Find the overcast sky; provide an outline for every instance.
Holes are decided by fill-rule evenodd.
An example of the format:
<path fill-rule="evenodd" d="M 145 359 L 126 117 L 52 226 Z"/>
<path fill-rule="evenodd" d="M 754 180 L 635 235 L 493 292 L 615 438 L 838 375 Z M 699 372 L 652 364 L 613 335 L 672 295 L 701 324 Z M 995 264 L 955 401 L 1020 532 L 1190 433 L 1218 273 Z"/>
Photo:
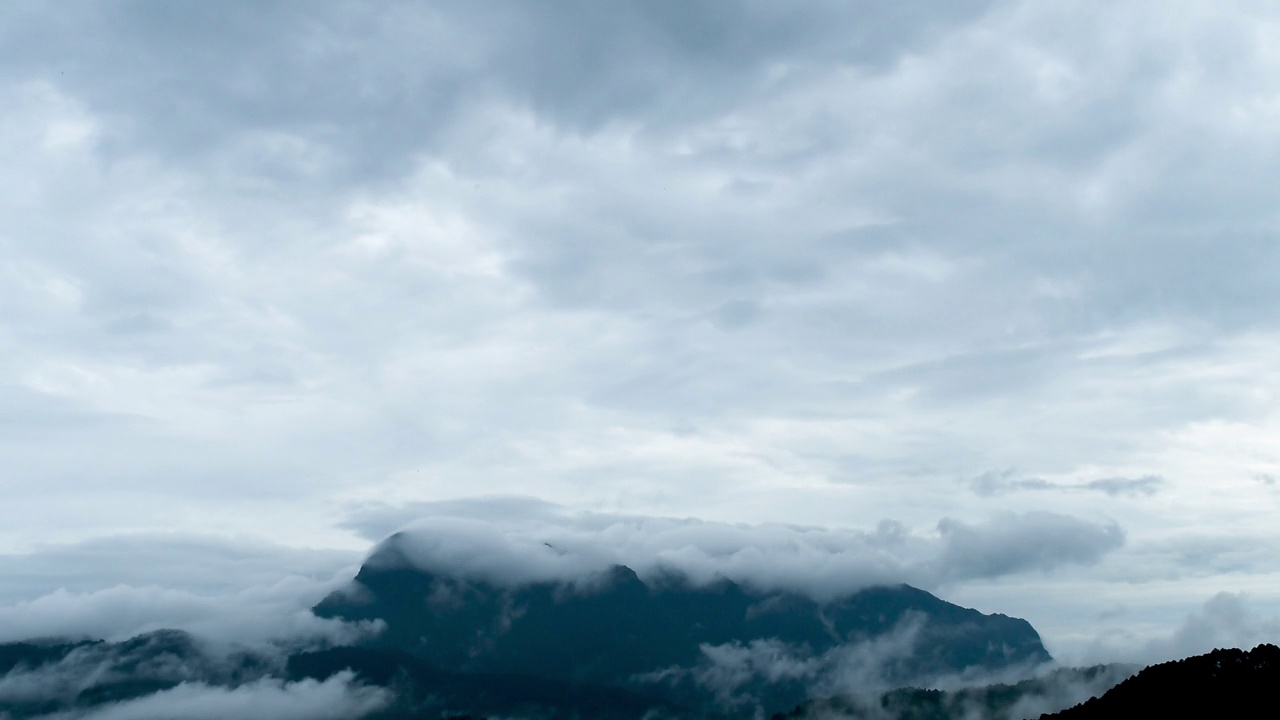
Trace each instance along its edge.
<path fill-rule="evenodd" d="M 397 526 L 471 498 L 518 498 L 465 505 L 499 527 L 535 506 L 557 517 L 647 516 L 822 528 L 849 539 L 889 530 L 919 542 L 932 574 L 910 575 L 951 601 L 1029 618 L 1059 655 L 1170 640 L 1187 613 L 1235 613 L 1238 627 L 1275 629 L 1280 596 L 1280 206 L 1280 9 L 1266 2 L 1148 1 L 472 2 L 9 2 L 0 7 L 0 556 L 8 623 L 50 598 L 101 602 L 105 591 L 251 594 L 272 572 L 319 583 L 296 597 L 312 599 Z M 985 556 L 973 546 L 1019 547 L 1032 561 Z M 188 568 L 213 556 L 218 572 L 194 579 Z"/>

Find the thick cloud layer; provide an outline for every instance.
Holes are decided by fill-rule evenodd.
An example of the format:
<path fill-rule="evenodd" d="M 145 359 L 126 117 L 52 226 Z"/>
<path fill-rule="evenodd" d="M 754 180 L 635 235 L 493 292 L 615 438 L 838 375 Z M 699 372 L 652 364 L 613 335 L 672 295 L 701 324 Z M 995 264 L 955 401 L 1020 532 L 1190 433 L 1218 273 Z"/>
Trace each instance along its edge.
<path fill-rule="evenodd" d="M 292 547 L 365 549 L 338 521 L 354 508 L 529 493 L 581 511 L 773 526 L 871 527 L 887 516 L 907 527 L 905 545 L 886 550 L 895 527 L 840 539 L 862 549 L 831 572 L 945 580 L 986 607 L 1006 608 L 1080 648 L 1107 623 L 1177 622 L 1201 598 L 1245 590 L 1263 606 L 1279 607 L 1280 495 L 1280 258 L 1273 187 L 1280 186 L 1278 9 L 1259 2 L 1028 0 L 773 3 L 744 0 L 669 2 L 400 2 L 29 2 L 0 6 L 0 553 L 40 556 L 40 546 L 137 533 L 250 534 Z M 63 592 L 102 603 L 116 583 L 149 594 L 176 589 L 103 561 L 28 573 L 5 607 Z M 992 544 L 1035 535 L 1020 523 L 1049 525 L 1052 537 L 1001 553 Z M 234 597 L 246 588 L 180 586 L 195 598 Z M 1028 520 L 1045 511 L 1086 522 L 1076 541 L 1065 522 Z"/>
<path fill-rule="evenodd" d="M 1047 512 L 999 516 L 977 525 L 944 518 L 934 531 L 918 532 L 894 521 L 883 521 L 873 530 L 846 530 L 784 525 L 734 525 L 697 520 L 571 512 L 542 502 L 509 499 L 491 502 L 448 503 L 413 508 L 421 517 L 375 549 L 370 562 L 407 563 L 433 571 L 515 586 L 542 581 L 586 581 L 619 563 L 654 581 L 673 574 L 701 585 L 725 578 L 762 590 L 790 590 L 827 600 L 873 585 L 908 583 L 932 589 L 951 582 L 1026 572 L 1048 572 L 1067 564 L 1092 564 L 1123 544 L 1123 532 L 1115 525 L 1094 523 Z"/>

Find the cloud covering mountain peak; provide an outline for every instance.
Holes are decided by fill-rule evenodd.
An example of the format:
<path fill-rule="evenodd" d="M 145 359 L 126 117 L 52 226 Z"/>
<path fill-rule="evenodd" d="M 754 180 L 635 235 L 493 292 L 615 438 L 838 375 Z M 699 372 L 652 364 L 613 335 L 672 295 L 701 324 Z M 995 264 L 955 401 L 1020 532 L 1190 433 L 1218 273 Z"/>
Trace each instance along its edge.
<path fill-rule="evenodd" d="M 677 578 L 699 586 L 726 579 L 761 592 L 794 591 L 824 601 L 872 586 L 905 583 L 932 589 L 956 581 L 1038 571 L 1051 571 L 1065 564 L 1092 564 L 1124 543 L 1124 532 L 1114 523 L 1097 523 L 1049 512 L 998 515 L 977 524 L 946 517 L 932 530 L 914 530 L 894 520 L 883 520 L 874 529 L 822 528 L 782 524 L 744 525 L 683 518 L 576 512 L 538 501 L 509 498 L 461 503 L 433 503 L 413 508 L 422 515 L 375 547 L 367 563 L 377 566 L 407 565 L 437 573 L 513 587 L 543 582 L 588 583 L 620 564 L 630 568 L 648 582 Z M 363 517 L 366 526 L 377 525 L 374 512 Z"/>

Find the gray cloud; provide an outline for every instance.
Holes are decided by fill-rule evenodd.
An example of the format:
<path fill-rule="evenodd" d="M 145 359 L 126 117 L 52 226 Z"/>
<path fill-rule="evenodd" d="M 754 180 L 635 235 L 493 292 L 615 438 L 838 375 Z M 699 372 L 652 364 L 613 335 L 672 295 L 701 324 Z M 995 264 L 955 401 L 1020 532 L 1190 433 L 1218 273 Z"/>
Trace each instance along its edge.
<path fill-rule="evenodd" d="M 1046 512 L 1036 512 L 1023 515 L 1002 515 L 983 525 L 969 525 L 949 519 L 941 520 L 938 527 L 942 540 L 942 551 L 937 563 L 942 574 L 960 577 L 992 577 L 1031 570 L 1048 570 L 1067 563 L 1094 564 L 1106 554 L 1122 546 L 1125 538 L 1123 530 L 1116 524 L 1094 524 L 1067 516 Z"/>
<path fill-rule="evenodd" d="M 1119 477 L 1107 478 L 1090 481 L 1084 484 L 1085 489 L 1100 491 L 1112 496 L 1127 495 L 1154 495 L 1165 482 L 1163 478 L 1153 475 L 1149 475 L 1138 478 L 1129 478 Z"/>
<path fill-rule="evenodd" d="M 677 125 L 726 112 L 767 87 L 770 67 L 821 61 L 881 71 L 903 53 L 933 44 L 941 31 L 979 17 L 990 1 L 958 2 L 941 11 L 925 2 L 825 4 L 785 10 L 753 1 L 598 5 L 570 0 L 532 8 L 511 1 L 484 6 L 449 1 L 427 8 L 404 2 L 381 2 L 358 9 L 340 1 L 318 4 L 284 3 L 267 9 L 241 2 L 216 13 L 146 1 L 124 8 L 100 8 L 86 3 L 56 14 L 21 5 L 6 9 L 5 60 L 9 78 L 54 77 L 97 113 L 117 118 L 110 141 L 115 154 L 141 147 L 162 156 L 218 170 L 228 156 L 241 161 L 236 170 L 270 184 L 293 183 L 341 190 L 344 183 L 377 180 L 410 172 L 416 156 L 442 154 L 472 119 L 494 100 L 523 108 L 569 133 L 592 133 L 615 123 Z M 56 51 L 59 37 L 94 38 Z M 295 161 L 300 151 L 311 156 L 305 164 Z"/>
<path fill-rule="evenodd" d="M 1068 483 L 1051 481 L 1040 478 L 1016 478 L 1012 471 L 999 473 L 990 471 L 978 476 L 968 483 L 975 494 L 987 497 L 1013 492 L 1054 490 L 1059 491 L 1097 491 L 1113 497 L 1126 496 L 1151 496 L 1158 492 L 1162 486 L 1166 485 L 1164 478 L 1154 475 L 1147 475 L 1136 478 L 1114 477 L 1096 479 L 1080 483 Z"/>

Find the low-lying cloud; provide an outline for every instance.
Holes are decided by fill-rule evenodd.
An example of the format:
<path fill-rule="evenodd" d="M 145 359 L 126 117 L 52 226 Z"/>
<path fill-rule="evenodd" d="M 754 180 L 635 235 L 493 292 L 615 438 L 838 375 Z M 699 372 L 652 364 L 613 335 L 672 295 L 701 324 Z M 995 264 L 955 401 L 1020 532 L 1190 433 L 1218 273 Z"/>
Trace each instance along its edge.
<path fill-rule="evenodd" d="M 267 678 L 235 687 L 219 687 L 197 682 L 187 683 L 137 699 L 114 704 L 86 713 L 71 713 L 49 716 L 48 720 L 238 720 L 255 717 L 277 720 L 344 720 L 361 717 L 387 705 L 393 699 L 387 690 L 359 685 L 350 671 L 343 671 L 323 681 L 307 680 L 288 682 L 275 678 Z"/>
<path fill-rule="evenodd" d="M 831 529 L 778 524 L 742 525 L 672 518 L 572 512 L 548 503 L 507 498 L 489 503 L 478 501 L 418 505 L 412 509 L 417 518 L 376 550 L 371 562 L 411 564 L 424 569 L 511 586 L 547 581 L 585 581 L 617 564 L 629 566 L 644 579 L 660 581 L 674 574 L 697 585 L 728 579 L 761 591 L 792 590 L 825 601 L 869 586 L 906 583 L 931 589 L 948 583 L 1024 572 L 1051 571 L 1065 564 L 1092 564 L 1124 543 L 1124 533 L 1115 523 L 1095 523 L 1056 513 L 1001 514 L 978 524 L 945 517 L 933 530 L 917 530 L 888 519 L 873 529 Z M 378 527 L 377 510 L 367 509 L 351 521 L 355 527 Z M 391 509 L 388 517 L 402 519 L 402 511 Z"/>
<path fill-rule="evenodd" d="M 772 639 L 701 646 L 701 662 L 692 668 L 670 668 L 642 679 L 657 683 L 691 682 L 713 692 L 721 706 L 738 710 L 762 707 L 760 693 L 772 684 L 787 683 L 802 685 L 811 701 L 804 717 L 890 720 L 906 715 L 892 708 L 903 699 L 888 696 L 914 692 L 895 688 L 930 688 L 947 694 L 941 700 L 948 716 L 974 720 L 1015 720 L 1055 712 L 1102 694 L 1138 670 L 1140 666 L 1117 664 L 1087 668 L 1054 668 L 1052 664 L 1011 666 L 996 670 L 975 668 L 959 673 L 939 674 L 911 672 L 911 661 L 918 656 L 926 617 L 908 615 L 889 632 L 871 639 L 848 643 L 820 654 Z"/>
<path fill-rule="evenodd" d="M 758 703 L 760 698 L 755 694 L 764 687 L 788 682 L 805 686 L 808 697 L 824 697 L 853 692 L 863 693 L 882 690 L 907 682 L 921 682 L 935 678 L 904 675 L 900 666 L 915 657 L 919 637 L 926 620 L 923 616 L 909 615 L 890 631 L 874 638 L 843 644 L 816 655 L 810 648 L 783 642 L 774 638 L 700 646 L 701 659 L 696 666 L 684 668 L 672 667 L 637 679 L 655 683 L 678 683 L 688 681 L 713 693 L 723 707 L 740 707 Z"/>
<path fill-rule="evenodd" d="M 136 720 L 146 718 L 333 718 L 359 717 L 388 703 L 392 695 L 386 690 L 361 686 L 348 670 L 319 682 L 314 680 L 286 681 L 286 660 L 281 654 L 226 646 L 178 631 L 167 630 L 148 633 L 120 642 L 87 642 L 43 645 L 42 653 L 17 654 L 16 664 L 0 676 L 0 718 L 13 711 L 23 718 L 35 713 L 47 718 Z M 16 656 L 8 652 L 5 658 L 13 665 Z"/>
<path fill-rule="evenodd" d="M 230 595 L 200 595 L 188 591 L 153 587 L 120 586 L 82 594 L 58 590 L 38 598 L 0 607 L 0 643 L 36 637 L 61 637 L 121 640 L 147 632 L 169 628 L 185 630 L 222 641 L 258 645 L 276 643 L 304 643 L 345 644 L 378 631 L 380 627 L 372 623 L 354 624 L 317 617 L 308 610 L 314 594 L 311 587 L 299 588 L 296 581 L 283 580 L 278 586 L 261 588 Z"/>

